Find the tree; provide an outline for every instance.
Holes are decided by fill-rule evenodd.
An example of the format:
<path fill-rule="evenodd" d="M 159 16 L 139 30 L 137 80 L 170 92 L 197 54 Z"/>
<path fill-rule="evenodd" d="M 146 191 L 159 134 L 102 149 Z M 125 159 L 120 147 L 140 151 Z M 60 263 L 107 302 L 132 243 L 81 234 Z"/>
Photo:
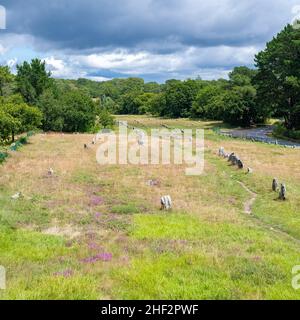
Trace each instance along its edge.
<path fill-rule="evenodd" d="M 46 71 L 46 67 L 45 62 L 38 59 L 32 59 L 31 63 L 25 62 L 21 65 L 17 65 L 17 77 L 16 75 L 17 90 L 23 97 L 25 101 L 30 104 L 35 104 L 39 98 L 45 90 L 50 88 L 54 84 L 52 79 L 50 77 L 51 73 Z"/>
<path fill-rule="evenodd" d="M 139 104 L 137 100 L 136 101 L 136 96 L 140 93 L 136 92 L 132 92 L 124 94 L 122 97 L 121 97 L 119 105 L 120 105 L 120 109 L 119 110 L 120 114 L 139 114 Z"/>
<path fill-rule="evenodd" d="M 165 109 L 162 110 L 161 116 L 167 116 L 175 118 L 180 117 L 186 117 L 190 115 L 192 104 L 199 90 L 202 86 L 202 80 L 188 80 L 183 82 L 178 80 L 168 80 L 164 89 L 166 105 L 165 103 Z"/>
<path fill-rule="evenodd" d="M 100 105 L 102 109 L 105 109 L 112 113 L 117 113 L 119 111 L 119 107 L 117 103 L 110 97 L 105 95 L 103 95 L 100 100 Z"/>
<path fill-rule="evenodd" d="M 165 95 L 164 93 L 161 93 L 154 95 L 150 101 L 149 102 L 149 112 L 154 115 L 157 116 L 159 116 L 163 114 L 165 109 L 166 109 L 166 102 Z"/>
<path fill-rule="evenodd" d="M 29 106 L 25 103 L 19 95 L 15 95 L 4 99 L 4 98 L 1 99 L 0 108 L 1 116 L 4 119 L 2 123 L 3 128 L 6 128 L 6 133 L 10 126 L 10 136 L 14 142 L 15 134 L 22 133 L 26 131 L 35 129 L 41 125 L 42 114 L 38 108 Z"/>
<path fill-rule="evenodd" d="M 42 129 L 45 131 L 62 131 L 64 126 L 64 120 L 63 111 L 60 100 L 56 94 L 51 90 L 48 89 L 43 92 L 39 98 L 37 102 L 37 106 L 41 111 L 43 115 L 42 124 Z"/>
<path fill-rule="evenodd" d="M 240 66 L 242 67 L 235 67 L 232 72 L 229 73 L 229 77 L 231 84 L 232 84 L 236 86 L 243 86 L 252 85 L 252 82 L 257 73 L 257 70 L 253 69 L 251 69 L 245 66 Z"/>
<path fill-rule="evenodd" d="M 238 87 L 238 86 L 230 90 L 225 91 L 222 96 L 223 103 L 223 107 L 222 120 L 230 124 L 236 125 L 240 125 L 244 127 L 249 126 L 255 122 L 257 118 L 257 115 L 255 105 L 255 101 L 256 91 L 254 87 L 250 86 L 244 86 Z"/>
<path fill-rule="evenodd" d="M 85 95 L 78 90 L 68 92 L 62 97 L 61 102 L 62 109 L 61 110 L 61 115 L 63 119 L 63 130 L 66 132 L 86 132 L 94 125 L 97 112 L 96 110 L 96 106 L 93 101 L 90 97 Z"/>
<path fill-rule="evenodd" d="M 157 95 L 154 93 L 144 93 L 139 95 L 135 98 L 135 102 L 138 109 L 138 113 L 141 114 L 145 114 L 149 112 L 152 99 Z"/>
<path fill-rule="evenodd" d="M 104 128 L 112 128 L 114 125 L 114 118 L 107 109 L 103 109 L 99 114 L 98 118 L 99 120 L 99 124 Z"/>
<path fill-rule="evenodd" d="M 13 75 L 12 75 L 8 66 L 0 66 L 0 96 L 3 96 L 3 91 L 6 84 L 10 83 L 13 79 Z"/>
<path fill-rule="evenodd" d="M 283 117 L 285 122 L 286 129 L 300 129 L 300 30 L 288 24 L 282 31 L 267 44 L 265 49 L 256 55 L 255 61 L 258 72 L 254 81 L 257 87 L 258 99 L 261 107 L 264 108 L 266 113 L 272 113 Z"/>
<path fill-rule="evenodd" d="M 21 125 L 20 121 L 14 118 L 13 117 L 2 110 L 0 110 L 0 140 L 5 142 L 9 141 L 10 137 L 14 135 L 14 132 L 17 132 L 19 129 Z"/>
<path fill-rule="evenodd" d="M 191 113 L 191 117 L 207 118 L 206 119 L 218 120 L 222 119 L 223 104 L 221 103 L 219 98 L 223 92 L 222 87 L 216 83 L 211 83 L 211 84 L 204 86 L 198 93 L 193 103 Z"/>

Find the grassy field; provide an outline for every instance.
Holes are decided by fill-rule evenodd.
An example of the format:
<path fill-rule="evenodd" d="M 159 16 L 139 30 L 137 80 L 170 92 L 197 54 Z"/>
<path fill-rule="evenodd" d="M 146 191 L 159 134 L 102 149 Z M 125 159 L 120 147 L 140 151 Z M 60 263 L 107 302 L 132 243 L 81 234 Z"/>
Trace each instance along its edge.
<path fill-rule="evenodd" d="M 300 265 L 300 151 L 273 146 L 226 138 L 217 135 L 210 129 L 220 123 L 119 116 L 123 121 L 127 120 L 132 126 L 147 130 L 165 125 L 174 128 L 205 128 L 205 170 L 201 176 L 186 176 L 183 165 L 104 166 L 96 163 L 96 146 L 84 151 L 83 144 L 92 141 L 93 135 L 40 134 L 30 138 L 30 143 L 11 155 L 9 159 L 0 167 L 0 264 L 7 269 L 7 290 L 0 290 L 0 299 L 300 299 L 300 293 L 291 287 L 293 265 Z M 229 165 L 227 161 L 216 156 L 219 146 L 237 153 L 255 173 L 249 174 Z M 273 176 L 285 182 L 288 190 L 288 200 L 283 202 L 277 200 L 277 194 L 272 192 L 271 187 Z M 174 201 L 174 209 L 168 213 L 160 211 L 160 197 L 169 193 Z M 252 193 L 256 195 L 251 216 L 243 211 Z M 147 186 L 148 179 L 158 179 L 159 186 Z M 23 198 L 11 201 L 11 196 L 17 192 L 22 192 Z M 47 171 L 51 166 L 56 174 L 48 178 Z"/>

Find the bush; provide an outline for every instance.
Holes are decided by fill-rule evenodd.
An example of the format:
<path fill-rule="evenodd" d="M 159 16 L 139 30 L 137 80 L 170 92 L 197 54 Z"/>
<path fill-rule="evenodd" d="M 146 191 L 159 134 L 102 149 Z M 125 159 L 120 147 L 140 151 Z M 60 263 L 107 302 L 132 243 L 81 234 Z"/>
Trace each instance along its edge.
<path fill-rule="evenodd" d="M 273 132 L 274 135 L 278 137 L 288 138 L 291 139 L 296 140 L 300 140 L 300 130 L 290 130 L 286 129 L 284 125 L 282 124 L 277 124 Z"/>
<path fill-rule="evenodd" d="M 9 155 L 5 152 L 0 152 L 0 164 L 3 163 L 8 156 Z"/>

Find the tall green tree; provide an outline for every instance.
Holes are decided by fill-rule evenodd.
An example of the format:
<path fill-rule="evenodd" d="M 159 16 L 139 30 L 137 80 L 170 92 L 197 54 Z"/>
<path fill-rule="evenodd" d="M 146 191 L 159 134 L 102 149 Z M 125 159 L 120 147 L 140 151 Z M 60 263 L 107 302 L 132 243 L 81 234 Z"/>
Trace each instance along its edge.
<path fill-rule="evenodd" d="M 300 129 L 300 30 L 288 24 L 282 31 L 267 44 L 265 49 L 256 55 L 255 62 L 259 72 L 255 78 L 255 83 L 257 86 L 258 98 L 261 107 L 272 113 L 284 117 L 286 129 Z"/>
<path fill-rule="evenodd" d="M 165 109 L 162 110 L 162 116 L 167 116 L 175 118 L 180 117 L 188 117 L 191 111 L 193 102 L 199 90 L 202 86 L 201 80 L 190 80 L 184 81 L 174 80 L 170 80 L 166 82 L 164 90 L 166 104 L 165 105 Z"/>
<path fill-rule="evenodd" d="M 96 105 L 90 97 L 84 94 L 78 90 L 74 90 L 66 93 L 61 99 L 61 114 L 63 118 L 63 131 L 68 132 L 85 132 L 94 126 L 95 120 L 97 113 Z"/>
<path fill-rule="evenodd" d="M 3 96 L 4 88 L 8 83 L 12 82 L 13 78 L 13 75 L 12 75 L 8 66 L 0 66 L 0 96 Z"/>
<path fill-rule="evenodd" d="M 56 95 L 54 91 L 50 89 L 46 89 L 40 96 L 38 100 L 36 105 L 41 111 L 43 115 L 42 124 L 42 129 L 45 131 L 57 131 L 59 132 L 63 130 L 64 124 L 64 117 L 63 113 L 62 104 L 60 100 L 58 95 Z"/>
<path fill-rule="evenodd" d="M 46 66 L 45 62 L 38 59 L 32 59 L 31 63 L 25 62 L 21 65 L 17 65 L 17 77 L 16 75 L 17 90 L 23 97 L 25 101 L 30 104 L 35 104 L 44 91 L 52 86 L 53 86 L 53 79 L 51 79 L 51 73 L 46 70 Z"/>

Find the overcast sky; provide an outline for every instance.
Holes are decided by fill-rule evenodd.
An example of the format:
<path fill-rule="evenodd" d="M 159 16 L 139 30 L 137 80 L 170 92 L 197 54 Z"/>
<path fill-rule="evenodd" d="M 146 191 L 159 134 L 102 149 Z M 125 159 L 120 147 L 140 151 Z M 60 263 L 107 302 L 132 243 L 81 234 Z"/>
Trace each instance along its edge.
<path fill-rule="evenodd" d="M 84 77 L 97 80 L 102 80 L 118 77 L 141 76 L 147 81 L 155 80 L 161 82 L 171 78 L 185 79 L 200 76 L 204 79 L 213 79 L 227 76 L 228 72 L 235 66 L 243 65 L 252 66 L 254 55 L 265 46 L 266 41 L 271 40 L 286 24 L 291 22 L 298 12 L 292 8 L 300 4 L 300 0 L 117 0 L 0 0 L 0 4 L 7 9 L 7 30 L 0 30 L 0 63 L 9 65 L 14 69 L 17 63 L 37 57 L 45 60 L 54 77 L 71 78 Z"/>

